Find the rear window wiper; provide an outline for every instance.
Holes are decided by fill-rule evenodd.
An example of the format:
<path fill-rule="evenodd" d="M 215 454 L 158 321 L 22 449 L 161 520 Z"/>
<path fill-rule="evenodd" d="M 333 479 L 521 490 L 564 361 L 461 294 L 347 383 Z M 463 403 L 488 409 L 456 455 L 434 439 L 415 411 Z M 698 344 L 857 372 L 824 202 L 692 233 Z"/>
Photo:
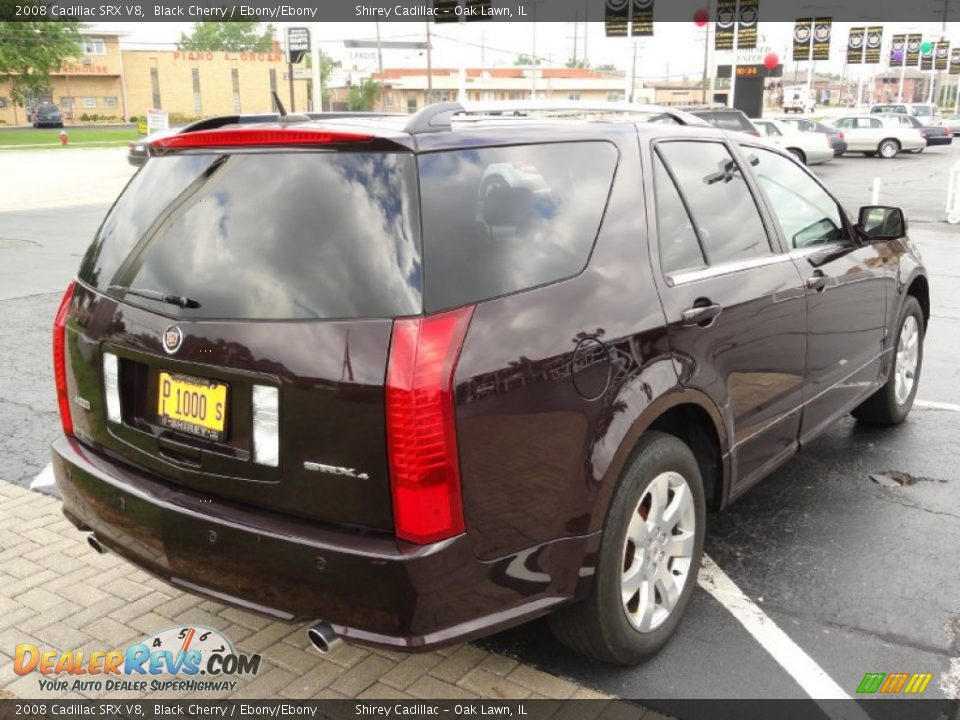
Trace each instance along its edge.
<path fill-rule="evenodd" d="M 118 285 L 110 285 L 107 290 L 112 290 L 121 291 L 125 293 L 174 305 L 184 308 L 190 308 L 194 309 L 200 307 L 200 303 L 194 299 L 170 294 L 165 294 L 156 290 L 126 287 Z"/>

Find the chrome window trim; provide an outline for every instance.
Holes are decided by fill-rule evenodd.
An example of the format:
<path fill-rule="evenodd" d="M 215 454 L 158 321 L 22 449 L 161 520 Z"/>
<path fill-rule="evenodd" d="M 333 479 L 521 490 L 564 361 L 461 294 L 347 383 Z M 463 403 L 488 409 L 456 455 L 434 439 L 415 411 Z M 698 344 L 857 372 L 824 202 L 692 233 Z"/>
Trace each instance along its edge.
<path fill-rule="evenodd" d="M 791 257 L 787 254 L 779 253 L 772 253 L 768 255 L 733 261 L 698 269 L 673 273 L 666 277 L 672 288 L 678 286 L 753 269 L 791 261 Z"/>

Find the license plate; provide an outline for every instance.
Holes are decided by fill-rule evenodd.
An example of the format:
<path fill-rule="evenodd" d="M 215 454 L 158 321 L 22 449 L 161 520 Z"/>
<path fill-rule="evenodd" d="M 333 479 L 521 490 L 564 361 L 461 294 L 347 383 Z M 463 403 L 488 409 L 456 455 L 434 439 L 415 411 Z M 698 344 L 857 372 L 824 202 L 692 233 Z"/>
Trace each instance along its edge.
<path fill-rule="evenodd" d="M 208 380 L 160 371 L 158 383 L 158 413 L 160 424 L 171 429 L 218 441 L 224 439 L 227 410 L 227 385 Z"/>

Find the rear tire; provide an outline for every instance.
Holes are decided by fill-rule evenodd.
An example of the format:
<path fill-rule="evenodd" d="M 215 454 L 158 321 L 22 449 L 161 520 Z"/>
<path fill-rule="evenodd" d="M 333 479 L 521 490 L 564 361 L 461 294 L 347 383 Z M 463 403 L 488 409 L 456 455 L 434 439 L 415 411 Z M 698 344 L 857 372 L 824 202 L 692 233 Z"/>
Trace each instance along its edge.
<path fill-rule="evenodd" d="M 851 412 L 858 421 L 869 424 L 888 425 L 897 425 L 904 421 L 912 408 L 916 393 L 922 366 L 923 353 L 924 323 L 922 312 L 918 301 L 913 296 L 907 296 L 898 322 L 897 343 L 894 352 L 894 364 L 886 383 L 874 394 Z"/>
<path fill-rule="evenodd" d="M 632 666 L 652 656 L 666 644 L 678 626 L 696 584 L 702 556 L 705 527 L 705 498 L 700 470 L 690 448 L 675 436 L 651 430 L 640 440 L 614 492 L 605 521 L 593 586 L 585 600 L 559 610 L 549 618 L 551 629 L 560 642 L 579 653 L 604 663 Z"/>
<path fill-rule="evenodd" d="M 889 138 L 882 141 L 878 146 L 877 151 L 882 158 L 887 159 L 893 159 L 900 151 L 901 147 L 899 141 Z"/>
<path fill-rule="evenodd" d="M 796 158 L 801 164 L 805 165 L 807 164 L 806 157 L 803 151 L 799 149 L 795 148 L 788 148 L 788 152 Z"/>

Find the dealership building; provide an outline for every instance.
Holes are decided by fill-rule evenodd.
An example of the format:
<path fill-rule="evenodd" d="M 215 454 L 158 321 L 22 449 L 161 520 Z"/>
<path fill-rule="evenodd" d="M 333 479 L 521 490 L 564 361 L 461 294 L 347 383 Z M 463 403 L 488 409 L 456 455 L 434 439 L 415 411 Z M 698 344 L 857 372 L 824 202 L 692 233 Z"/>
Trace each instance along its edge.
<path fill-rule="evenodd" d="M 271 52 L 195 52 L 172 50 L 121 49 L 121 33 L 84 30 L 82 56 L 51 73 L 52 91 L 45 96 L 30 99 L 28 106 L 40 101 L 53 102 L 60 107 L 67 122 L 80 121 L 83 115 L 114 118 L 118 121 L 134 116 L 142 117 L 153 108 L 165 109 L 173 117 L 191 118 L 218 114 L 263 112 L 272 110 L 271 91 L 276 90 L 288 108 L 306 109 L 309 82 L 298 80 L 294 82 L 294 101 L 291 102 L 286 59 L 277 44 Z M 0 123 L 9 125 L 26 123 L 25 108 L 14 107 L 10 95 L 10 81 L 0 76 Z"/>

